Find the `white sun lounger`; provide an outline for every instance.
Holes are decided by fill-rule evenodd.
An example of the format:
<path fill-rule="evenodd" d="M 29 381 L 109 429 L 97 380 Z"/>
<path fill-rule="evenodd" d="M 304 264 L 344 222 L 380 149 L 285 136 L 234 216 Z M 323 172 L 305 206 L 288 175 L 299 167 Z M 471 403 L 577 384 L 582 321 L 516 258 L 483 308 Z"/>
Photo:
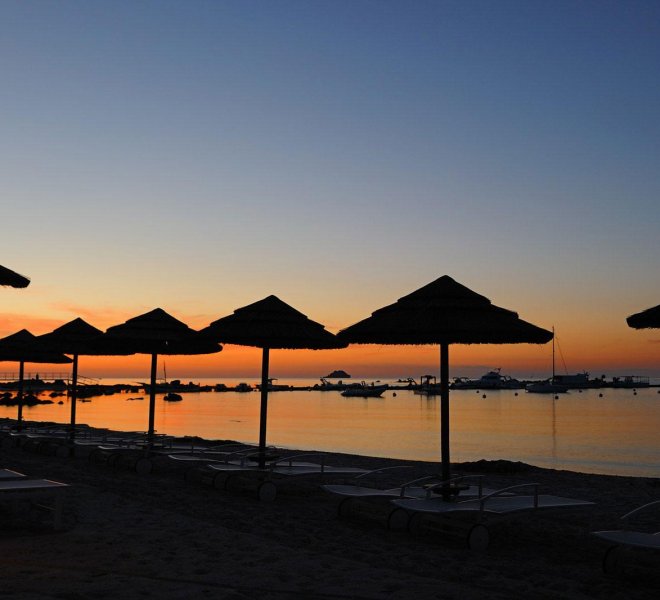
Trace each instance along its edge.
<path fill-rule="evenodd" d="M 338 467 L 325 464 L 324 456 L 316 454 L 306 454 L 294 455 L 270 461 L 264 468 L 250 462 L 255 457 L 254 453 L 247 456 L 242 456 L 240 460 L 217 463 L 208 463 L 207 467 L 217 473 L 213 483 L 216 488 L 228 489 L 236 485 L 238 480 L 235 476 L 239 476 L 243 482 L 253 482 L 246 487 L 256 487 L 257 497 L 263 501 L 273 501 L 278 491 L 274 480 L 295 477 L 304 477 L 317 476 L 321 477 L 334 476 L 355 475 L 368 472 L 364 469 L 349 467 Z M 300 461 L 300 459 L 310 457 L 321 461 L 317 462 Z"/>
<path fill-rule="evenodd" d="M 606 552 L 603 559 L 603 569 L 607 574 L 619 573 L 624 567 L 626 556 L 626 550 L 630 548 L 641 548 L 655 550 L 660 550 L 660 531 L 653 533 L 641 531 L 634 531 L 630 529 L 630 523 L 631 517 L 635 516 L 651 507 L 660 505 L 660 500 L 645 504 L 622 516 L 623 525 L 622 529 L 614 530 L 593 532 L 594 535 L 601 539 L 614 544 Z"/>
<path fill-rule="evenodd" d="M 441 499 L 443 493 L 448 494 L 455 499 L 479 498 L 494 491 L 482 487 L 483 475 L 473 475 L 457 476 L 443 482 L 437 475 L 427 476 L 410 481 L 393 488 L 384 489 L 374 488 L 367 483 L 376 476 L 395 469 L 410 468 L 397 466 L 370 471 L 354 478 L 352 484 L 327 484 L 320 486 L 325 490 L 342 498 L 338 506 L 338 515 L 344 517 L 353 517 L 358 516 L 377 521 L 383 521 L 388 529 L 404 530 L 408 527 L 409 513 L 401 507 L 395 506 L 389 501 L 395 499 Z M 466 483 L 472 479 L 477 480 L 476 486 Z"/>
<path fill-rule="evenodd" d="M 18 480 L 26 478 L 26 475 L 9 469 L 0 469 L 0 481 L 5 481 Z"/>
<path fill-rule="evenodd" d="M 476 523 L 470 527 L 467 533 L 468 546 L 474 550 L 483 551 L 488 547 L 490 535 L 483 522 L 487 515 L 504 515 L 524 511 L 532 511 L 544 509 L 561 509 L 594 506 L 593 502 L 538 493 L 539 483 L 527 483 L 512 486 L 495 491 L 478 498 L 454 501 L 447 501 L 440 497 L 432 497 L 392 500 L 394 504 L 413 513 L 408 526 L 413 532 L 421 529 L 436 517 L 442 518 L 452 514 L 476 517 Z M 519 495 L 513 492 L 528 487 L 533 487 L 533 494 Z"/>
<path fill-rule="evenodd" d="M 0 501 L 16 501 L 22 499 L 33 501 L 45 498 L 53 501 L 53 506 L 48 508 L 53 511 L 53 528 L 60 529 L 62 525 L 62 516 L 65 490 L 69 487 L 68 484 L 42 479 L 30 479 L 26 478 L 15 480 L 4 480 L 0 481 Z"/>

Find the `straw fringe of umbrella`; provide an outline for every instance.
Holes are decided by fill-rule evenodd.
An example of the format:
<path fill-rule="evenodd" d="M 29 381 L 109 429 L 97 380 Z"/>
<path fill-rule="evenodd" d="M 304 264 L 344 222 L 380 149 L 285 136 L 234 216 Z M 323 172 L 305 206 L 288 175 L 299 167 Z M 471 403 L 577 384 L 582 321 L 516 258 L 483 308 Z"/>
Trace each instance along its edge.
<path fill-rule="evenodd" d="M 0 285 L 4 286 L 8 286 L 16 288 L 25 288 L 30 284 L 30 280 L 26 277 L 15 272 L 5 267 L 0 265 Z"/>
<path fill-rule="evenodd" d="M 660 305 L 658 305 L 627 317 L 626 321 L 631 328 L 641 329 L 650 328 L 660 328 Z"/>

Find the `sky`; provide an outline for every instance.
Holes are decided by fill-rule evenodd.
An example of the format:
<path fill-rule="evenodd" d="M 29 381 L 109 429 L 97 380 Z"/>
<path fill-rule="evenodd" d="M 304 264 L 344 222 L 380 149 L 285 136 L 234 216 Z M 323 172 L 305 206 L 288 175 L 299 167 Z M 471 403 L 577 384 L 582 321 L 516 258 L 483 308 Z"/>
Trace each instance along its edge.
<path fill-rule="evenodd" d="M 121 1 L 114 2 L 5 0 L 0 5 L 0 188 L 3 218 L 0 263 L 32 278 L 27 290 L 0 289 L 0 337 L 25 328 L 38 335 L 80 316 L 101 330 L 159 306 L 196 329 L 273 293 L 334 333 L 445 274 L 536 325 L 555 329 L 562 354 L 557 371 L 660 376 L 660 331 L 628 329 L 624 317 L 660 303 L 660 210 L 660 5 L 654 1 L 422 1 L 359 0 Z M 345 350 L 272 352 L 270 372 L 278 376 L 320 376 L 340 367 L 355 376 L 414 376 L 438 366 L 438 349 L 433 347 L 352 346 Z M 452 348 L 451 376 L 476 375 L 493 367 L 520 376 L 548 377 L 551 370 L 551 346 L 487 345 Z M 195 377 L 257 375 L 260 363 L 257 350 L 227 346 L 216 356 L 168 359 L 168 374 Z M 136 375 L 148 369 L 147 357 L 87 359 L 80 373 L 96 376 Z"/>

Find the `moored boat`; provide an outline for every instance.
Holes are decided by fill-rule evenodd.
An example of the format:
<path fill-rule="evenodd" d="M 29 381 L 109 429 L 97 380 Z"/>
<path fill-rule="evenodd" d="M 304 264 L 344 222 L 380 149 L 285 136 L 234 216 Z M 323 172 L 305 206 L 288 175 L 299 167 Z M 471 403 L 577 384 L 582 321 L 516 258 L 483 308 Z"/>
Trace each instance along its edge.
<path fill-rule="evenodd" d="M 480 377 L 479 379 L 473 380 L 461 378 L 457 378 L 451 385 L 452 389 L 521 389 L 524 387 L 521 382 L 507 375 L 502 375 L 500 368 L 490 371 Z"/>
<path fill-rule="evenodd" d="M 363 380 L 361 383 L 352 385 L 341 392 L 341 395 L 347 397 L 380 397 L 384 391 L 389 388 L 387 384 L 375 385 L 374 383 L 368 384 Z"/>

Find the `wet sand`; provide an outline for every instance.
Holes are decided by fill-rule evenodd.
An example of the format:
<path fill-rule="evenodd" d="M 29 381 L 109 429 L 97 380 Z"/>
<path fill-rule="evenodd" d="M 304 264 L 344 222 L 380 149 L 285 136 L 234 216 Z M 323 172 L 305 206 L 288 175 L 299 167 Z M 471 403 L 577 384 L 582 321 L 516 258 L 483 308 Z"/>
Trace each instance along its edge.
<path fill-rule="evenodd" d="M 317 480 L 284 481 L 274 502 L 265 504 L 246 491 L 220 491 L 202 483 L 185 481 L 182 470 L 166 459 L 157 459 L 153 473 L 142 477 L 126 468 L 93 463 L 85 458 L 58 458 L 14 447 L 1 450 L 0 467 L 11 468 L 33 477 L 42 477 L 69 483 L 63 530 L 55 532 L 24 508 L 18 513 L 0 509 L 1 595 L 18 599 L 187 598 L 252 599 L 315 598 L 398 599 L 556 598 L 651 599 L 660 594 L 660 553 L 636 552 L 644 563 L 615 578 L 602 574 L 601 561 L 607 545 L 587 533 L 592 530 L 617 528 L 617 518 L 638 505 L 660 498 L 660 480 L 582 474 L 541 469 L 518 463 L 494 460 L 456 466 L 457 471 L 484 474 L 489 488 L 534 481 L 541 484 L 540 492 L 594 501 L 594 508 L 520 515 L 490 519 L 491 545 L 484 554 L 469 551 L 462 540 L 431 533 L 416 535 L 403 531 L 388 531 L 382 522 L 337 517 L 338 499 L 319 488 Z M 393 460 L 325 453 L 327 464 L 375 468 L 403 463 Z M 438 471 L 437 463 L 406 463 L 414 467 L 391 478 L 395 482 Z"/>

